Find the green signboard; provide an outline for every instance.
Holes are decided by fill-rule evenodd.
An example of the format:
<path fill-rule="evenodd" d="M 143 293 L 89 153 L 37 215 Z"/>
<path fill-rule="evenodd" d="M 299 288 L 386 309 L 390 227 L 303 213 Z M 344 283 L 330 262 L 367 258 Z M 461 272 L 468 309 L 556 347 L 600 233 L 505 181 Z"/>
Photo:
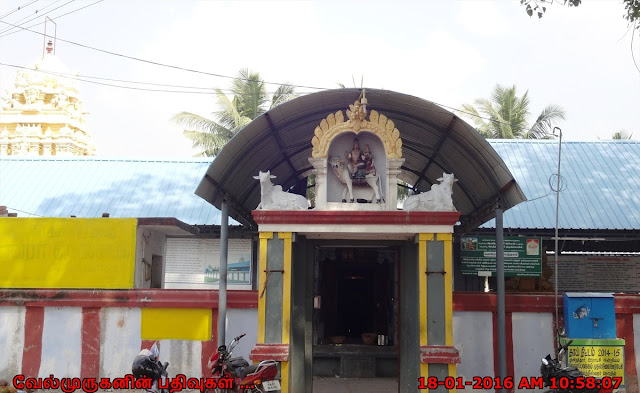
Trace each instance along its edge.
<path fill-rule="evenodd" d="M 542 270 L 542 246 L 541 239 L 536 237 L 504 237 L 504 277 L 540 277 Z M 482 236 L 461 237 L 461 257 L 462 275 L 495 276 L 496 268 L 496 237 Z"/>

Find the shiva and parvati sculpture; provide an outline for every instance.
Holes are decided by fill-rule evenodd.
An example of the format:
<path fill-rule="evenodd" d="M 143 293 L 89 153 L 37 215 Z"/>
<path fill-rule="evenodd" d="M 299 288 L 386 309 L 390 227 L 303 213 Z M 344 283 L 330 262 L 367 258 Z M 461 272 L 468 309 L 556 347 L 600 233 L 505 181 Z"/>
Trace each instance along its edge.
<path fill-rule="evenodd" d="M 392 120 L 374 110 L 367 112 L 367 100 L 364 89 L 359 97 L 346 111 L 346 120 L 342 111 L 330 114 L 316 127 L 312 141 L 312 155 L 309 159 L 316 177 L 315 210 L 397 210 L 397 184 L 400 168 L 404 161 L 402 157 L 402 141 L 399 131 Z M 261 182 L 261 202 L 256 209 L 269 210 L 307 210 L 310 203 L 300 195 L 284 192 L 281 186 L 272 184 L 271 179 L 276 177 L 268 171 L 253 177 Z M 451 175 L 443 174 L 440 184 L 435 184 L 429 192 L 409 197 L 404 205 L 404 210 L 455 211 L 451 199 L 452 183 L 457 180 Z"/>

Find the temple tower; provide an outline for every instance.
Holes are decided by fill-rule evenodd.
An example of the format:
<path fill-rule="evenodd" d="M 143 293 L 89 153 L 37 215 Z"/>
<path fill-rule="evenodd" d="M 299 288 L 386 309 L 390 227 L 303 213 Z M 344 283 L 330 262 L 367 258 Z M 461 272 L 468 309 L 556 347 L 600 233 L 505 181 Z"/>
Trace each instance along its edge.
<path fill-rule="evenodd" d="M 14 87 L 2 97 L 0 116 L 0 156 L 86 156 L 95 155 L 94 143 L 85 121 L 86 114 L 79 94 L 76 81 L 68 69 L 53 53 L 53 42 L 49 41 L 44 56 L 34 64 L 17 72 Z"/>

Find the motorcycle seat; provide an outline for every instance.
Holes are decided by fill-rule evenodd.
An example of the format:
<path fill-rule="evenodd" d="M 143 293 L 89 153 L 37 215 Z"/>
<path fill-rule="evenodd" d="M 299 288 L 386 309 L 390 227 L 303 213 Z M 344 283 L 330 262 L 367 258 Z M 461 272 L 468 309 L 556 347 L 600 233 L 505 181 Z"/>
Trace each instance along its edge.
<path fill-rule="evenodd" d="M 229 362 L 234 369 L 236 369 L 249 366 L 249 364 L 244 358 L 240 357 L 237 357 L 229 359 Z"/>
<path fill-rule="evenodd" d="M 246 376 L 255 372 L 258 366 L 258 364 L 254 364 L 243 368 L 239 370 L 239 375 L 241 379 L 244 379 Z"/>

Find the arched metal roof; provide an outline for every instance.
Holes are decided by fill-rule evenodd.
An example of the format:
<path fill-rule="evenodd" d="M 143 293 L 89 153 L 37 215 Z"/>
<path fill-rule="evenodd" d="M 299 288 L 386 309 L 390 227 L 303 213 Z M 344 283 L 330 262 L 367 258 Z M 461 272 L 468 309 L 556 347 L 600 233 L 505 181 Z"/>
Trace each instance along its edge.
<path fill-rule="evenodd" d="M 459 230 L 468 231 L 494 217 L 497 202 L 505 210 L 527 200 L 504 162 L 485 139 L 472 127 L 452 113 L 429 101 L 405 94 L 384 90 L 367 90 L 368 109 L 377 111 L 392 120 L 400 132 L 404 162 L 399 178 L 425 192 L 445 172 L 454 174 L 458 180 L 453 187 L 453 204 L 461 213 Z M 243 224 L 256 227 L 250 212 L 260 203 L 260 183 L 252 178 L 260 171 L 270 170 L 277 178 L 273 181 L 287 191 L 309 175 L 313 169 L 308 159 L 311 155 L 314 130 L 328 115 L 340 110 L 345 111 L 360 95 L 361 89 L 335 89 L 306 95 L 280 105 L 261 115 L 236 134 L 213 161 L 195 193 L 220 209 L 225 196 L 229 206 L 229 215 Z"/>

